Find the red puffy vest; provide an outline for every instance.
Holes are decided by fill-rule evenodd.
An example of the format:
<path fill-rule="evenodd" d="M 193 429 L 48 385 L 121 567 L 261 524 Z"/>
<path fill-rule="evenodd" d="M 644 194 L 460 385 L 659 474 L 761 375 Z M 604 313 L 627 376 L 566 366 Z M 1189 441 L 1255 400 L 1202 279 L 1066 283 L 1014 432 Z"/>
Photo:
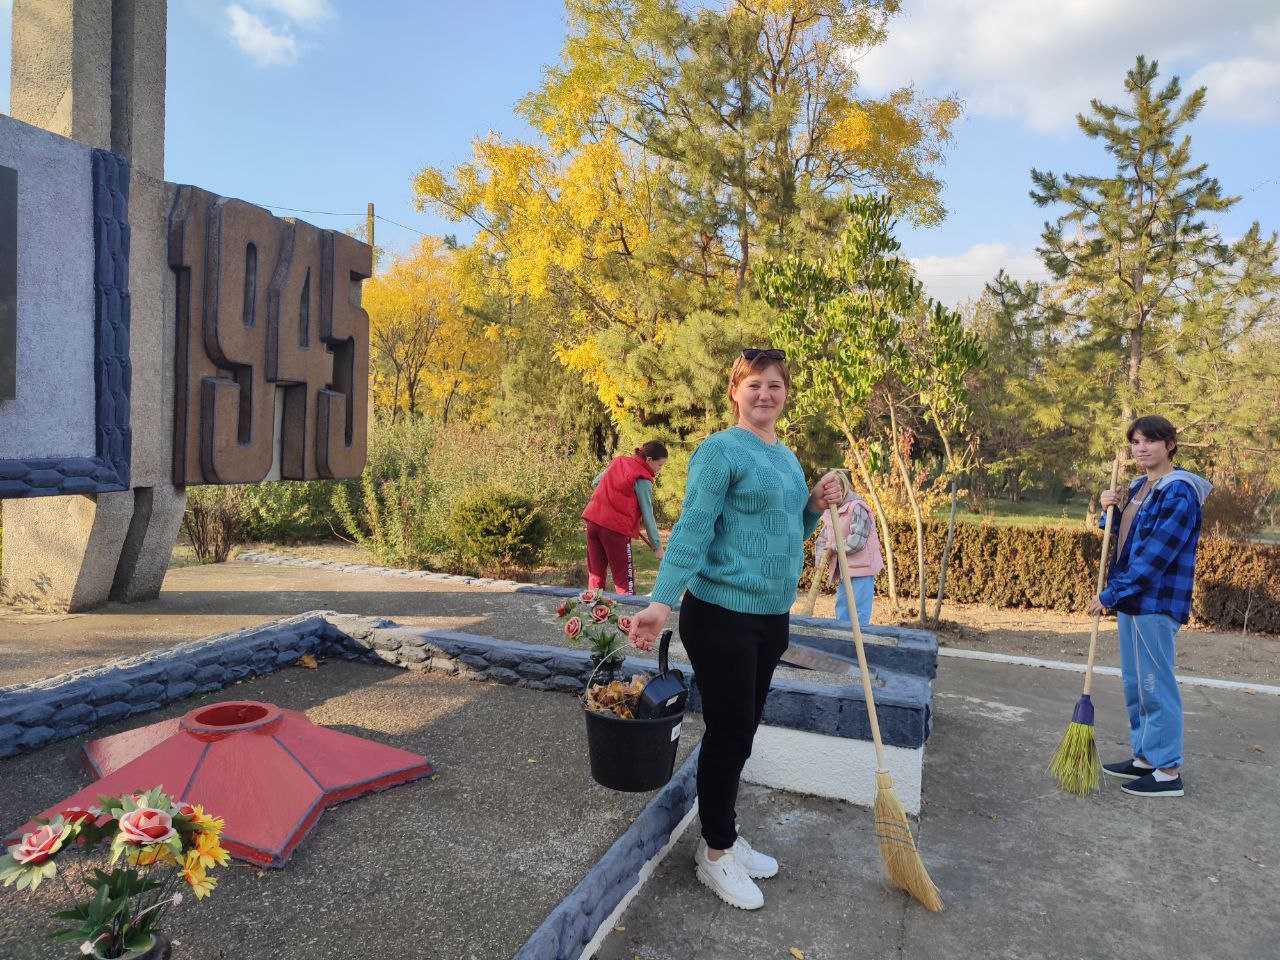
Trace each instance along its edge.
<path fill-rule="evenodd" d="M 632 455 L 616 457 L 609 465 L 582 515 L 584 519 L 632 539 L 640 537 L 640 506 L 634 491 L 635 483 L 638 479 L 653 480 L 655 475 L 643 458 Z"/>

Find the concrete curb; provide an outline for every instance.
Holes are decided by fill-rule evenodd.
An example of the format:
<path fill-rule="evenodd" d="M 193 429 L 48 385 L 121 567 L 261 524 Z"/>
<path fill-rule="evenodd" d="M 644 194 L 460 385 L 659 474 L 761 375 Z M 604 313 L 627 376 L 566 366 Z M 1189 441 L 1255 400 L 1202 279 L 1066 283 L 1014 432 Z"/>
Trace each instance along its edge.
<path fill-rule="evenodd" d="M 699 745 L 665 787 L 649 802 L 641 813 L 564 900 L 556 906 L 525 944 L 514 956 L 512 960 L 573 960 L 590 956 L 615 919 L 639 890 L 689 822 L 696 802 L 696 774 Z"/>
<path fill-rule="evenodd" d="M 391 621 L 317 610 L 303 615 L 176 646 L 23 685 L 0 689 L 0 759 L 88 732 L 98 726 L 157 708 L 192 694 L 220 690 L 240 679 L 272 672 L 310 653 L 386 663 L 407 669 L 428 670 L 472 680 L 488 680 L 536 689 L 579 694 L 585 687 L 593 668 L 588 651 L 547 645 L 529 644 L 464 633 L 400 626 Z M 831 685 L 776 678 L 762 722 L 767 725 L 852 740 L 870 739 L 869 722 L 861 685 Z M 878 671 L 877 709 L 885 745 L 912 749 L 922 747 L 932 730 L 932 688 L 927 678 L 883 668 Z M 623 670 L 657 672 L 656 661 L 628 657 Z M 688 709 L 700 713 L 700 699 L 694 687 Z"/>
<path fill-rule="evenodd" d="M 1076 673 L 1085 673 L 1085 664 L 987 652 L 943 647 L 938 654 L 948 657 L 1026 666 Z M 1280 686 L 1177 674 L 1176 679 L 1179 685 L 1224 689 L 1280 696 Z M 1118 678 L 1123 675 L 1118 668 L 1106 666 L 1095 666 L 1094 674 Z"/>
<path fill-rule="evenodd" d="M 88 732 L 96 727 L 151 710 L 196 693 L 220 690 L 240 679 L 269 673 L 310 653 L 347 654 L 346 644 L 321 612 L 315 612 L 115 661 L 30 683 L 0 688 L 0 759 Z"/>

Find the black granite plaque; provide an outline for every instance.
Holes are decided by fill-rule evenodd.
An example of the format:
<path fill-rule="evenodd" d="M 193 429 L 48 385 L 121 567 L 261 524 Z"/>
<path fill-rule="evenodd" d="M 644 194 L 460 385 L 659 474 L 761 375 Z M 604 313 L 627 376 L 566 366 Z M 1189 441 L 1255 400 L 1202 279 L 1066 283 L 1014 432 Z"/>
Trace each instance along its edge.
<path fill-rule="evenodd" d="M 15 396 L 16 379 L 17 268 L 17 171 L 0 165 L 0 400 L 11 399 Z"/>

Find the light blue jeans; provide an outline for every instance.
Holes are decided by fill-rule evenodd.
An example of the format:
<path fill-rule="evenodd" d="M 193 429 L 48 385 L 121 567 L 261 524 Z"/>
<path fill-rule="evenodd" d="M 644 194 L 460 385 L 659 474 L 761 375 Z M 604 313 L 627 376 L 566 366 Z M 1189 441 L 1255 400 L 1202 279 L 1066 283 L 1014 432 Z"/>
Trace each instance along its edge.
<path fill-rule="evenodd" d="M 1171 617 L 1161 614 L 1133 615 L 1118 612 L 1119 643 L 1124 692 L 1130 723 L 1133 754 L 1157 768 L 1174 769 L 1182 766 L 1184 726 L 1182 703 L 1175 676 L 1175 637 L 1181 625 Z"/>
<path fill-rule="evenodd" d="M 870 626 L 874 596 L 874 576 L 852 577 L 851 579 L 858 615 L 859 623 L 862 627 Z M 842 582 L 837 588 L 835 611 L 836 619 L 845 622 L 850 622 L 849 606 Z"/>

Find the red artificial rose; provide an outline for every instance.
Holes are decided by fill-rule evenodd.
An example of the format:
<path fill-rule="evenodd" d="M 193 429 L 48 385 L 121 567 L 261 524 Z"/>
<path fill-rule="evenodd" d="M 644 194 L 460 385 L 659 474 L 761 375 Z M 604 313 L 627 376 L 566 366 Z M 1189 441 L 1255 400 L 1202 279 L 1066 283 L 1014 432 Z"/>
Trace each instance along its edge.
<path fill-rule="evenodd" d="M 609 607 L 603 603 L 599 603 L 592 608 L 591 615 L 592 621 L 596 623 L 603 623 L 609 619 L 611 612 Z"/>
<path fill-rule="evenodd" d="M 176 808 L 178 815 L 184 817 L 193 817 L 196 811 L 192 805 L 185 803 L 179 803 Z"/>
<path fill-rule="evenodd" d="M 150 844 L 166 841 L 176 834 L 171 817 L 167 812 L 145 807 L 119 816 L 119 831 L 129 843 Z"/>
<path fill-rule="evenodd" d="M 34 866 L 47 860 L 61 848 L 63 830 L 46 825 L 23 836 L 20 842 L 11 848 L 10 852 L 17 863 Z"/>
<path fill-rule="evenodd" d="M 629 632 L 633 622 L 633 618 L 630 616 L 624 616 L 619 619 L 618 624 L 621 630 L 625 632 Z"/>
<path fill-rule="evenodd" d="M 557 617 L 564 617 L 568 611 L 569 607 L 568 601 L 565 601 L 558 607 L 557 612 Z"/>
<path fill-rule="evenodd" d="M 564 630 L 565 634 L 571 639 L 576 639 L 581 632 L 583 624 L 580 618 L 575 616 L 571 618 L 566 622 Z"/>
<path fill-rule="evenodd" d="M 76 823 L 82 821 L 92 820 L 96 819 L 97 814 L 77 806 L 73 806 L 61 811 L 59 815 L 68 823 Z"/>

